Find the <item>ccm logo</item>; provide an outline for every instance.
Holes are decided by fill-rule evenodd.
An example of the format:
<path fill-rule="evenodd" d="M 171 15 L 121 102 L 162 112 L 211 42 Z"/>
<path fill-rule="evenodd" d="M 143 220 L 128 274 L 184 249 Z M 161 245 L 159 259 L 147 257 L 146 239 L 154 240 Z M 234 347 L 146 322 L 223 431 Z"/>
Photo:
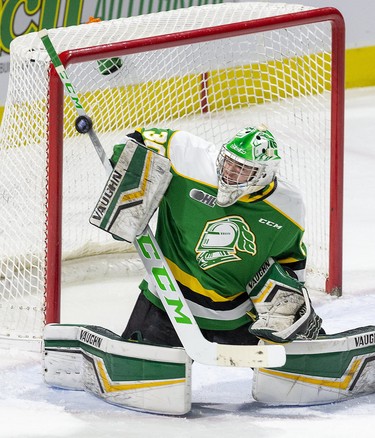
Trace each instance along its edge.
<path fill-rule="evenodd" d="M 259 222 L 273 228 L 280 229 L 282 228 L 282 225 L 277 224 L 273 222 L 263 218 L 259 219 Z"/>

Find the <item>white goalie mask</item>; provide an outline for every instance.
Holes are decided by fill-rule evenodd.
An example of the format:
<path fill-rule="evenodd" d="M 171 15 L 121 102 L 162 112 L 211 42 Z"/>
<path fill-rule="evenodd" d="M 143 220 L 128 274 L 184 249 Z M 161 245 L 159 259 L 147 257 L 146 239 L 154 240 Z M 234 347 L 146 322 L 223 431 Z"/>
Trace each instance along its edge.
<path fill-rule="evenodd" d="M 251 127 L 246 128 L 238 132 L 235 137 L 221 147 L 217 160 L 218 187 L 217 204 L 223 207 L 227 207 L 233 204 L 244 195 L 259 191 L 272 182 L 274 179 L 280 163 L 276 142 L 272 134 L 268 131 L 266 127 L 262 126 L 257 128 Z"/>

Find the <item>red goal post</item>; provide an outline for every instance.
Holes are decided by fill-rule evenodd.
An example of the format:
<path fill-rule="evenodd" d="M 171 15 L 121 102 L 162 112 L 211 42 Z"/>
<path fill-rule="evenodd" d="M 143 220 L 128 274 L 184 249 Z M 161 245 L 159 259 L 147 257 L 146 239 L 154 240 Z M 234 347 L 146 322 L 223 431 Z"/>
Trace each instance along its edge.
<path fill-rule="evenodd" d="M 77 92 L 81 94 L 86 110 L 92 117 L 98 134 L 108 154 L 115 141 L 131 129 L 143 124 L 193 130 L 219 145 L 246 124 L 265 122 L 285 146 L 285 161 L 293 161 L 289 168 L 283 170 L 286 177 L 301 186 L 307 198 L 307 214 L 312 216 L 309 225 L 322 221 L 324 229 L 307 235 L 309 252 L 319 261 L 322 253 L 327 254 L 326 267 L 309 267 L 313 278 L 315 268 L 321 285 L 313 288 L 324 289 L 331 294 L 340 295 L 342 287 L 342 231 L 344 96 L 344 70 L 345 30 L 342 15 L 334 8 L 314 9 L 291 5 L 275 5 L 271 15 L 231 22 L 229 8 L 242 8 L 245 17 L 247 7 L 265 7 L 271 4 L 248 3 L 232 5 L 226 4 L 202 7 L 193 19 L 199 22 L 197 26 L 186 24 L 193 8 L 120 20 L 130 26 L 139 26 L 138 38 L 114 41 L 107 22 L 85 25 L 98 27 L 104 36 L 98 44 L 77 47 L 75 43 L 67 48 L 58 44 L 58 35 L 79 32 L 81 27 L 51 30 L 50 34 Z M 64 95 L 62 84 L 54 69 L 50 65 L 46 71 L 46 123 L 45 192 L 44 248 L 39 249 L 45 254 L 40 283 L 45 319 L 42 323 L 59 321 L 60 314 L 61 276 L 62 259 L 75 259 L 75 254 L 64 257 L 64 230 L 70 226 L 70 217 L 64 216 L 75 201 L 63 206 L 67 181 L 82 173 L 82 157 L 70 158 L 82 145 L 98 164 L 89 164 L 89 172 L 97 175 L 100 164 L 93 148 L 74 132 L 74 110 Z M 106 75 L 93 74 L 98 59 L 120 58 L 122 65 L 118 72 Z M 35 41 L 36 48 L 26 54 L 31 65 L 46 63 L 46 58 Z M 220 20 L 206 23 L 200 19 L 203 8 L 218 8 Z M 154 19 L 166 23 L 167 32 L 148 36 L 147 28 Z M 83 255 L 100 253 L 101 243 L 89 236 L 90 247 Z M 122 250 L 105 241 L 103 253 Z M 14 122 L 15 118 L 7 108 L 4 119 Z M 320 166 L 327 169 L 327 175 L 321 176 Z M 287 48 L 288 38 L 296 45 Z M 99 178 L 99 187 L 104 184 L 104 176 Z M 302 148 L 310 148 L 309 141 L 315 146 L 307 151 Z M 92 31 L 85 29 L 86 38 Z M 329 32 L 330 42 L 324 41 Z M 18 337 L 23 330 L 16 328 Z M 88 214 L 84 210 L 80 220 Z M 315 31 L 321 24 L 324 29 Z"/>

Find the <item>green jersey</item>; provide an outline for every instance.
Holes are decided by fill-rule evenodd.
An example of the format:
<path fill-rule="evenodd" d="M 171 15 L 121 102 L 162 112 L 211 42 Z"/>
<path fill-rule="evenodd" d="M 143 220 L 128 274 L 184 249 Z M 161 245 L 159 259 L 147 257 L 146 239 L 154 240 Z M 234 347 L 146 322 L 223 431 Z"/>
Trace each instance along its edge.
<path fill-rule="evenodd" d="M 140 129 L 140 133 L 146 146 L 166 155 L 171 161 L 172 180 L 159 207 L 156 234 L 157 241 L 200 327 L 212 330 L 231 330 L 249 322 L 250 318 L 247 313 L 253 307 L 246 292 L 246 284 L 251 281 L 269 257 L 298 270 L 299 278 L 303 279 L 306 254 L 302 240 L 304 229 L 304 205 L 299 191 L 286 182 L 276 179 L 260 192 L 245 196 L 229 207 L 216 206 L 217 184 L 216 159 L 219 151 L 216 146 L 187 132 L 162 129 Z M 141 287 L 148 299 L 158 306 L 163 307 L 151 282 L 144 281 Z"/>

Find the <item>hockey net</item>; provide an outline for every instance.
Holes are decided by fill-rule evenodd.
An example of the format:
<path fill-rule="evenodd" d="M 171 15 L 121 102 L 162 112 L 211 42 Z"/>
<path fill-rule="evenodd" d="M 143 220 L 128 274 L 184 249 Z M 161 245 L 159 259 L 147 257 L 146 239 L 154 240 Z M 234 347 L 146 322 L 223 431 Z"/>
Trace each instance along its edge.
<path fill-rule="evenodd" d="M 185 129 L 220 145 L 244 126 L 265 123 L 277 138 L 283 161 L 281 174 L 301 188 L 307 205 L 306 242 L 308 249 L 308 287 L 337 294 L 341 286 L 342 156 L 343 78 L 343 23 L 341 15 L 333 8 L 316 9 L 303 6 L 260 2 L 212 5 L 50 30 L 50 37 L 63 62 L 86 111 L 94 121 L 96 131 L 108 155 L 125 134 L 140 126 Z M 10 81 L 0 137 L 0 337 L 11 339 L 40 339 L 45 323 L 59 320 L 60 281 L 83 280 L 93 273 L 102 276 L 141 269 L 132 246 L 117 242 L 87 222 L 107 178 L 88 136 L 79 135 L 74 128 L 76 112 L 69 98 L 63 96 L 62 87 L 38 36 L 35 32 L 12 41 Z M 98 62 L 115 58 L 116 68 L 105 71 L 107 64 Z"/>

